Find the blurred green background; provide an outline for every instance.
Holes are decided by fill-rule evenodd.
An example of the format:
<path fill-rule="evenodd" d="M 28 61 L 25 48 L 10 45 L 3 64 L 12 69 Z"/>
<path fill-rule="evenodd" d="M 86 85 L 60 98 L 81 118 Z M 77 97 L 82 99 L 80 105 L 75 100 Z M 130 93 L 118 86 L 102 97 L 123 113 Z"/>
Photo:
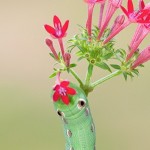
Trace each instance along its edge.
<path fill-rule="evenodd" d="M 57 15 L 64 21 L 69 18 L 70 24 L 66 41 L 78 32 L 77 23 L 84 26 L 87 16 L 87 7 L 82 0 L 61 0 L 29 1 L 15 0 L 11 1 L 5 0 L 0 0 L 1 3 L 0 8 L 0 78 L 0 150 L 64 150 L 64 142 L 62 126 L 61 122 L 54 111 L 52 102 L 50 98 L 50 91 L 55 81 L 48 78 L 52 71 L 54 61 L 49 56 L 49 48 L 44 44 L 44 39 L 50 36 L 44 31 L 43 24 L 48 23 L 52 23 L 52 19 L 53 15 Z M 149 96 L 150 82 L 150 63 L 146 63 L 145 68 L 140 68 L 140 76 L 126 82 L 124 80 L 122 76 L 113 79 L 98 87 L 89 97 L 91 109 L 96 126 L 97 136 L 97 150 L 150 150 L 150 145 L 149 141 L 150 137 L 150 100 Z M 135 29 L 136 25 L 131 25 L 116 37 L 117 42 L 115 47 L 121 47 L 126 49 L 130 41 Z M 76 70 L 83 79 L 86 69 L 86 63 L 83 61 Z M 95 71 L 93 79 L 94 81 L 108 73 L 96 70 Z M 140 49 L 142 49 L 149 45 L 149 36 L 141 44 Z M 93 24 L 97 25 L 98 9 L 98 5 L 95 10 Z M 61 77 L 74 81 L 74 79 L 65 74 Z M 118 10 L 114 17 L 120 13 Z M 76 61 L 75 56 L 72 62 Z M 57 41 L 54 45 L 57 46 Z"/>

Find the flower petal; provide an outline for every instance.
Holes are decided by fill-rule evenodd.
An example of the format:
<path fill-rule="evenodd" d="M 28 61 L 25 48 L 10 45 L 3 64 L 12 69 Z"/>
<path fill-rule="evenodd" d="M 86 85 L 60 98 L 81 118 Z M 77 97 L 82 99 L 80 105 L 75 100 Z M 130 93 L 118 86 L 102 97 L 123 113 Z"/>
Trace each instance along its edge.
<path fill-rule="evenodd" d="M 47 32 L 53 35 L 54 37 L 55 33 L 55 29 L 52 27 L 46 24 L 47 25 L 44 25 L 45 28 Z"/>
<path fill-rule="evenodd" d="M 140 10 L 144 9 L 145 5 L 145 4 L 143 0 L 140 0 L 139 3 L 139 8 Z"/>
<path fill-rule="evenodd" d="M 68 28 L 69 22 L 69 20 L 67 20 L 64 25 L 63 24 L 62 31 L 62 32 L 64 36 Z"/>
<path fill-rule="evenodd" d="M 120 6 L 120 7 L 127 17 L 129 16 L 129 15 L 126 9 L 122 6 Z"/>
<path fill-rule="evenodd" d="M 55 101 L 59 100 L 60 96 L 60 95 L 57 91 L 53 94 L 53 101 L 57 102 Z"/>
<path fill-rule="evenodd" d="M 68 105 L 70 101 L 69 102 L 69 98 L 68 95 L 64 95 L 66 96 L 61 96 L 63 102 L 67 105 Z"/>
<path fill-rule="evenodd" d="M 55 15 L 53 18 L 53 23 L 55 28 L 59 28 L 58 27 L 62 28 L 61 22 L 59 18 Z"/>
<path fill-rule="evenodd" d="M 134 8 L 132 0 L 128 0 L 128 13 L 132 13 L 134 10 Z"/>
<path fill-rule="evenodd" d="M 150 14 L 146 17 L 145 22 L 146 23 L 150 23 Z"/>
<path fill-rule="evenodd" d="M 58 84 L 54 86 L 53 89 L 53 90 L 57 90 L 56 91 L 60 88 L 60 85 Z"/>
<path fill-rule="evenodd" d="M 67 94 L 74 95 L 76 94 L 76 90 L 72 88 L 68 87 L 65 89 L 67 90 Z"/>
<path fill-rule="evenodd" d="M 61 85 L 59 86 L 66 87 L 71 83 L 68 81 L 63 81 L 59 84 Z"/>

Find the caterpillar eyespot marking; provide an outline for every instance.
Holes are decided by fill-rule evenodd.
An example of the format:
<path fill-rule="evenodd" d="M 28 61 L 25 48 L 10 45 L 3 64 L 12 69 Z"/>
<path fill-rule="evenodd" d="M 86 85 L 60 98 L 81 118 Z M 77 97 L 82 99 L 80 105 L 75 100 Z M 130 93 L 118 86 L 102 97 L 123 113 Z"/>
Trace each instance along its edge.
<path fill-rule="evenodd" d="M 79 100 L 77 105 L 78 109 L 81 109 L 85 107 L 86 103 L 87 102 L 83 99 L 79 99 Z"/>
<path fill-rule="evenodd" d="M 59 110 L 57 110 L 57 114 L 62 117 L 65 117 L 65 114 Z"/>

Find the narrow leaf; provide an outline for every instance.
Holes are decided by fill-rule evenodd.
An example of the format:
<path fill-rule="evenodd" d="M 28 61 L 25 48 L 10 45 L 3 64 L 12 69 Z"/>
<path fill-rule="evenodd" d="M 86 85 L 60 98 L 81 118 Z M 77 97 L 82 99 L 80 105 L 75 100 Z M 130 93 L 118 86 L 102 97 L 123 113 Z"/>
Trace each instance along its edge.
<path fill-rule="evenodd" d="M 51 53 L 49 53 L 50 56 L 55 59 L 54 55 Z"/>
<path fill-rule="evenodd" d="M 98 63 L 95 65 L 105 70 L 109 70 L 107 71 L 112 72 L 110 68 L 106 63 L 102 62 L 100 63 Z"/>
<path fill-rule="evenodd" d="M 112 66 L 115 70 L 116 69 L 120 70 L 122 68 L 120 66 L 115 64 L 111 64 L 111 68 Z"/>
<path fill-rule="evenodd" d="M 107 54 L 103 57 L 105 60 L 106 60 L 112 57 L 113 55 L 113 53 L 109 53 Z"/>
<path fill-rule="evenodd" d="M 52 73 L 49 77 L 50 78 L 52 78 L 56 76 L 57 74 L 57 72 Z"/>
<path fill-rule="evenodd" d="M 139 76 L 139 73 L 137 69 L 135 69 L 131 71 L 138 76 Z"/>
<path fill-rule="evenodd" d="M 125 72 L 123 72 L 123 75 L 126 81 L 127 81 L 127 73 Z"/>
<path fill-rule="evenodd" d="M 83 59 L 85 57 L 79 57 L 77 61 L 79 61 Z"/>
<path fill-rule="evenodd" d="M 70 64 L 70 68 L 76 67 L 78 65 L 74 64 Z"/>

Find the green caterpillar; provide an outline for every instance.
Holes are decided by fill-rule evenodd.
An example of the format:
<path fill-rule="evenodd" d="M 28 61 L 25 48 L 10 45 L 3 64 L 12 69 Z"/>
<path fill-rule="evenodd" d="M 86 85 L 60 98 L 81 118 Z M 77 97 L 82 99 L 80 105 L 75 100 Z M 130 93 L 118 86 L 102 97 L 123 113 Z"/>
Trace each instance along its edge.
<path fill-rule="evenodd" d="M 79 87 L 72 83 L 70 83 L 70 87 L 75 89 L 76 90 L 76 94 L 72 96 L 69 96 L 70 101 L 69 105 L 66 105 L 61 101 L 54 102 L 54 105 L 55 109 L 62 120 L 64 125 L 64 133 L 66 141 L 66 150 L 95 150 L 95 143 L 96 137 L 95 132 L 95 128 L 91 114 L 87 98 L 84 93 L 82 89 L 79 88 Z"/>

